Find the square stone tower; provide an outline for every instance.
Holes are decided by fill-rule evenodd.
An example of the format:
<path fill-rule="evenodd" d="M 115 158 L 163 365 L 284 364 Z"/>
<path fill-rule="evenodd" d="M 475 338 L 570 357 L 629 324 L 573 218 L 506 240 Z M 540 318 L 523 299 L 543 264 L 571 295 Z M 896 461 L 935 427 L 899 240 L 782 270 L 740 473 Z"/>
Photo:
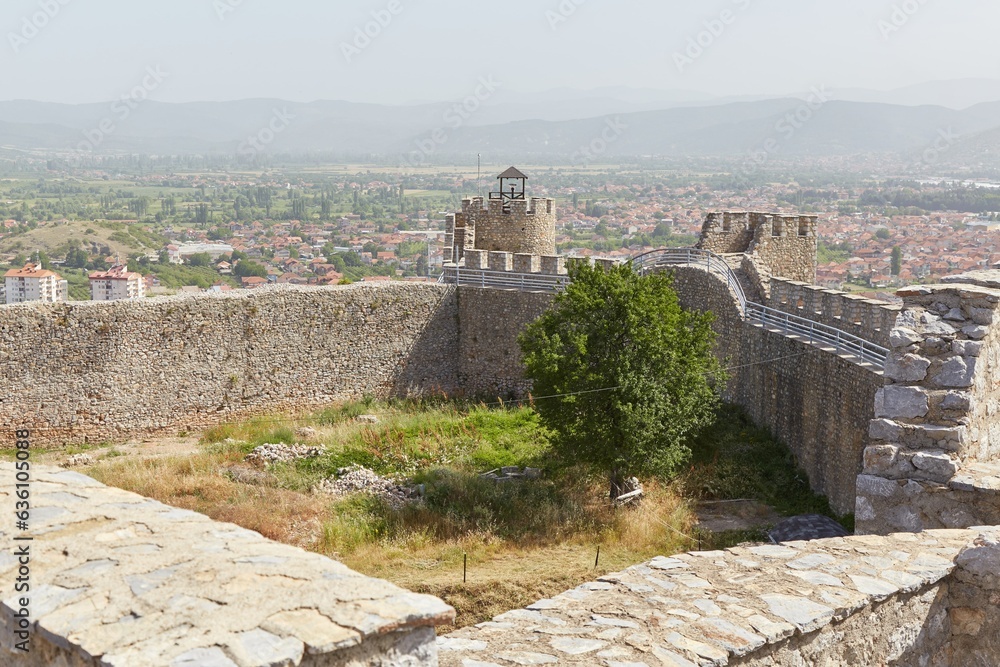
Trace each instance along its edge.
<path fill-rule="evenodd" d="M 478 197 L 463 199 L 461 211 L 449 216 L 447 223 L 445 257 L 446 262 L 458 263 L 463 260 L 466 249 L 507 252 L 518 254 L 543 255 L 556 255 L 555 232 L 556 212 L 554 200 L 546 198 L 527 198 L 526 193 L 526 176 L 516 168 L 512 167 L 497 177 L 500 183 L 498 191 L 490 193 L 488 200 Z"/>

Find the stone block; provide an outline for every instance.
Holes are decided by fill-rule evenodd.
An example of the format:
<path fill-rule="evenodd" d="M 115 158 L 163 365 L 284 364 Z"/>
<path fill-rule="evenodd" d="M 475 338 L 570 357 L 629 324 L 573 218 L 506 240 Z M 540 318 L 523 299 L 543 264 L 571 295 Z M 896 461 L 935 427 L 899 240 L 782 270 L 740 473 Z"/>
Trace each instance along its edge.
<path fill-rule="evenodd" d="M 546 256 L 544 255 L 540 257 L 541 273 L 548 275 L 566 275 L 566 258 L 561 256 Z"/>
<path fill-rule="evenodd" d="M 934 380 L 938 386 L 952 388 L 965 388 L 973 385 L 977 363 L 977 359 L 973 357 L 954 356 L 944 362 L 934 377 Z"/>
<path fill-rule="evenodd" d="M 475 249 L 466 249 L 465 252 L 466 268 L 473 270 L 487 270 L 489 267 L 489 255 L 487 251 Z"/>
<path fill-rule="evenodd" d="M 893 473 L 899 459 L 899 448 L 893 445 L 874 445 L 866 448 L 863 456 L 864 474 L 869 475 L 887 475 Z"/>
<path fill-rule="evenodd" d="M 926 416 L 929 410 L 929 401 L 927 393 L 921 388 L 892 385 L 880 389 L 876 395 L 875 404 L 876 417 L 886 417 L 892 419 L 901 419 L 918 418 Z"/>
<path fill-rule="evenodd" d="M 874 440 L 879 440 L 894 443 L 899 442 L 902 435 L 902 427 L 897 423 L 888 419 L 880 419 L 876 420 L 872 420 L 869 425 L 869 437 Z"/>
<path fill-rule="evenodd" d="M 981 354 L 983 346 L 982 342 L 959 340 L 957 340 L 952 342 L 952 351 L 956 354 L 966 357 L 979 357 Z"/>
<path fill-rule="evenodd" d="M 488 256 L 489 268 L 491 271 L 504 272 L 510 272 L 513 268 L 513 254 L 509 252 L 499 251 L 490 251 Z"/>
<path fill-rule="evenodd" d="M 885 367 L 885 377 L 898 382 L 918 382 L 924 380 L 931 365 L 930 360 L 913 354 L 900 355 L 890 354 Z"/>
<path fill-rule="evenodd" d="M 541 264 L 541 256 L 522 253 L 518 253 L 513 255 L 513 271 L 520 273 L 539 273 Z"/>
<path fill-rule="evenodd" d="M 912 329 L 905 327 L 897 327 L 890 332 L 890 343 L 893 348 L 906 347 L 921 342 L 924 337 Z"/>
<path fill-rule="evenodd" d="M 932 480 L 944 483 L 951 479 L 959 471 L 959 463 L 946 452 L 942 451 L 932 451 L 919 452 L 914 455 L 912 459 L 913 466 L 931 478 Z"/>

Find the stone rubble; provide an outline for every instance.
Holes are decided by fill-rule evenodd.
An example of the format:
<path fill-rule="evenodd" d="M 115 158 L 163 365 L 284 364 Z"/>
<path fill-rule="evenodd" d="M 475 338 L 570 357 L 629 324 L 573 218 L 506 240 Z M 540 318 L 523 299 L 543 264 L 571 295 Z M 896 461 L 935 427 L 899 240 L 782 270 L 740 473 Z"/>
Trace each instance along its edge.
<path fill-rule="evenodd" d="M 66 468 L 95 465 L 96 460 L 92 455 L 85 453 L 72 455 L 60 466 Z"/>
<path fill-rule="evenodd" d="M 328 478 L 322 481 L 313 489 L 313 493 L 320 493 L 343 497 L 357 493 L 368 493 L 384 499 L 393 507 L 398 508 L 405 504 L 419 499 L 421 495 L 419 488 L 399 484 L 390 479 L 381 476 L 369 469 L 358 465 L 338 470 L 337 476 Z"/>
<path fill-rule="evenodd" d="M 325 448 L 302 445 L 272 444 L 265 444 L 257 447 L 244 458 L 246 462 L 259 467 L 263 467 L 280 462 L 286 463 L 298 460 L 319 457 L 325 452 Z"/>

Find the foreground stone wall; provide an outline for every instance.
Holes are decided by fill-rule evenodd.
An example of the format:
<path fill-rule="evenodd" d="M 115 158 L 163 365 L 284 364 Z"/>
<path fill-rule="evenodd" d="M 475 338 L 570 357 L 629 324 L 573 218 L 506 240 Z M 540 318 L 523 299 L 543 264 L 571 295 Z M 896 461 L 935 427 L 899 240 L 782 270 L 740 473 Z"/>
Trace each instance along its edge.
<path fill-rule="evenodd" d="M 959 284 L 902 289 L 904 307 L 891 334 L 892 347 L 886 369 L 886 385 L 878 394 L 870 430 L 871 445 L 865 451 L 864 474 L 858 477 L 857 530 L 874 533 L 941 527 L 957 527 L 1000 522 L 1000 467 L 997 460 L 1000 449 L 1000 327 L 996 326 L 1000 304 L 1000 290 Z"/>
<path fill-rule="evenodd" d="M 117 440 L 166 429 L 193 429 L 250 413 L 301 408 L 370 395 L 379 397 L 460 392 L 458 372 L 458 300 L 454 286 L 398 284 L 382 286 L 360 285 L 336 288 L 276 288 L 232 294 L 160 298 L 139 302 L 83 303 L 0 307 L 0 429 L 31 428 L 37 443 L 52 442 Z"/>
<path fill-rule="evenodd" d="M 30 591 L 18 595 L 7 585 L 0 606 L 0 664 L 16 667 L 129 667 L 152 666 L 199 667 L 271 667 L 277 665 L 311 667 L 413 666 L 437 664 L 434 627 L 453 621 L 455 611 L 435 597 L 413 594 L 383 581 L 365 577 L 325 557 L 264 539 L 257 533 L 100 484 L 81 474 L 36 466 L 31 484 L 31 519 L 30 542 L 13 542 L 9 521 L 0 530 L 4 544 L 28 547 Z M 0 468 L 0 499 L 4 508 L 13 508 L 15 478 L 11 463 Z M 0 556 L 0 579 L 13 583 L 21 565 L 7 548 Z M 17 651 L 20 609 L 28 609 L 28 652 Z"/>
<path fill-rule="evenodd" d="M 931 531 L 918 535 L 897 534 L 887 538 L 857 537 L 690 553 L 655 560 L 603 577 L 557 596 L 438 639 L 442 667 L 557 664 L 651 667 L 662 665 L 685 667 L 712 665 L 772 667 L 888 665 L 934 667 L 999 664 L 1000 654 L 996 633 L 1000 612 L 991 600 L 997 590 L 1000 550 L 994 528 L 968 531 Z"/>
<path fill-rule="evenodd" d="M 726 398 L 744 408 L 756 423 L 769 429 L 792 450 L 798 463 L 807 474 L 813 490 L 828 497 L 834 510 L 845 515 L 855 510 L 857 475 L 861 472 L 863 453 L 868 441 L 868 426 L 873 416 L 875 395 L 883 383 L 882 375 L 830 352 L 744 322 L 741 318 L 735 298 L 721 280 L 699 268 L 674 269 L 675 284 L 684 307 L 710 311 L 716 315 L 717 350 L 724 365 L 731 369 Z"/>

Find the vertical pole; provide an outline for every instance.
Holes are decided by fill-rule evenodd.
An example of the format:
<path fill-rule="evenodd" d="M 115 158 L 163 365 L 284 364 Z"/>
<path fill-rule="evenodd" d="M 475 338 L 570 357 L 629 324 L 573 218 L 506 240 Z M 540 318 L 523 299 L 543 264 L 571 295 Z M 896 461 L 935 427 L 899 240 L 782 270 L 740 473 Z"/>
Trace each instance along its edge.
<path fill-rule="evenodd" d="M 467 554 L 463 554 L 463 583 L 467 583 Z"/>
<path fill-rule="evenodd" d="M 598 545 L 597 550 L 597 555 L 595 559 L 595 569 L 597 569 L 599 563 L 600 553 L 600 545 Z"/>

